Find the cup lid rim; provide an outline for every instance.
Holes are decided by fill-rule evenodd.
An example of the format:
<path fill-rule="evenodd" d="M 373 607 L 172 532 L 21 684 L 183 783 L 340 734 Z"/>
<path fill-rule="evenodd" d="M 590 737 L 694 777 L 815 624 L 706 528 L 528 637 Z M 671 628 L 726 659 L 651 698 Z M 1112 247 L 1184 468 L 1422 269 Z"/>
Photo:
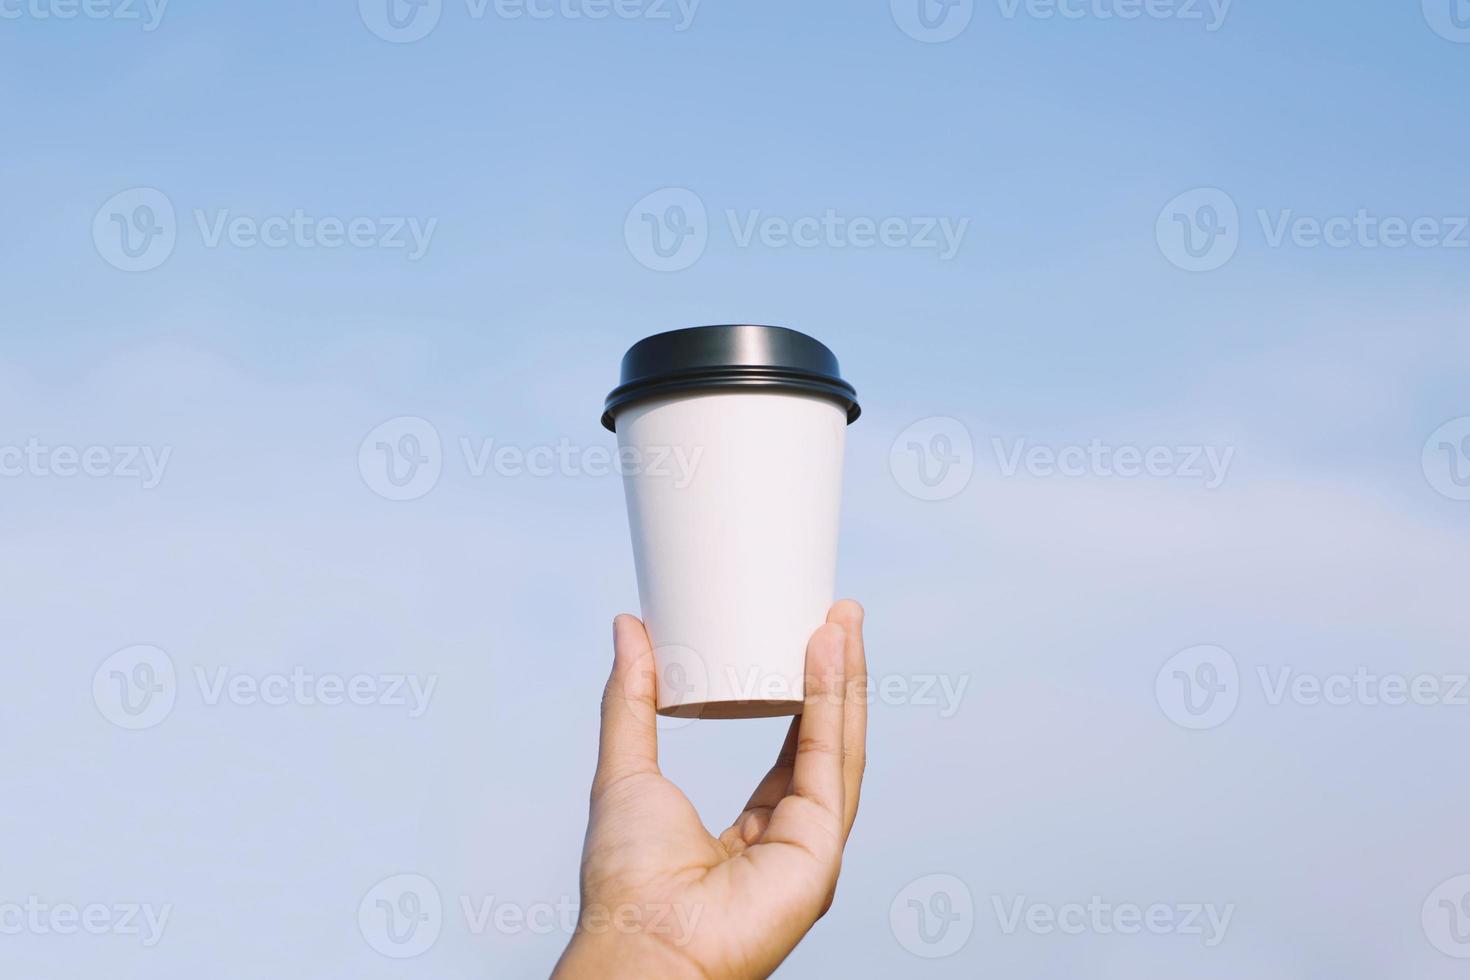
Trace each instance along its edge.
<path fill-rule="evenodd" d="M 783 390 L 829 398 L 845 409 L 849 425 L 862 414 L 854 387 L 842 377 L 837 359 L 828 347 L 806 334 L 785 327 L 748 324 L 725 324 L 677 329 L 645 337 L 628 349 L 622 360 L 619 385 L 606 397 L 601 423 L 610 431 L 615 431 L 617 411 L 635 401 L 702 391 L 762 389 Z"/>

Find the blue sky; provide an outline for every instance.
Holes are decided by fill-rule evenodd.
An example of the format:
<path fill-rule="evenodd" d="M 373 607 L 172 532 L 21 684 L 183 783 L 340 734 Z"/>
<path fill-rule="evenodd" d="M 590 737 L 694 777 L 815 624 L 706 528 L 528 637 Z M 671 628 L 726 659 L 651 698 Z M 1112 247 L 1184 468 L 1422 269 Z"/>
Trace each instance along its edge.
<path fill-rule="evenodd" d="M 157 22 L 53 16 L 67 0 L 0 1 L 0 219 L 0 469 L 33 443 L 53 455 L 0 478 L 6 674 L 0 731 L 20 762 L 0 775 L 1 814 L 0 902 L 171 904 L 164 937 L 7 935 L 0 958 L 16 974 L 271 977 L 283 949 L 304 976 L 500 977 L 548 970 L 566 936 L 471 930 L 458 900 L 553 904 L 573 894 L 611 615 L 638 606 L 617 479 L 473 472 L 463 448 L 610 445 L 596 421 L 623 349 L 648 332 L 705 322 L 771 322 L 806 330 L 835 349 L 866 410 L 850 432 L 840 589 L 867 604 L 875 672 L 968 685 L 953 713 L 910 700 L 874 706 L 872 775 L 835 909 L 790 962 L 791 975 L 1360 978 L 1457 976 L 1430 894 L 1469 872 L 1462 756 L 1470 707 L 1271 700 L 1283 671 L 1322 680 L 1357 671 L 1447 680 L 1465 670 L 1468 423 L 1465 220 L 1463 99 L 1470 57 L 1445 4 L 1230 3 L 1222 20 L 1115 16 L 1127 0 L 1068 2 L 1073 19 L 988 0 L 952 39 L 933 44 L 905 33 L 906 0 L 848 5 L 702 0 L 682 31 L 678 5 L 628 1 L 625 17 L 507 16 L 444 0 L 432 31 L 408 44 L 375 35 L 371 3 L 168 3 Z M 713 824 L 738 809 L 781 739 L 777 722 L 669 726 L 664 762 Z M 1113 902 L 1234 905 L 1227 937 L 1007 934 L 996 911 L 1020 898 L 1057 907 L 1097 895 Z M 428 709 L 209 701 L 217 670 L 258 679 L 294 672 L 438 678 Z M 437 943 L 410 961 L 379 956 L 355 920 L 374 883 L 404 872 L 434 881 L 447 909 Z M 117 725 L 90 686 L 103 661 L 138 644 L 164 650 L 177 673 L 172 711 L 140 732 Z M 367 433 L 401 416 L 426 419 L 440 440 L 440 478 L 417 500 L 389 501 L 357 458 Z M 1174 656 L 1208 645 L 1226 650 L 1238 670 L 1233 716 L 1190 731 L 1154 685 Z M 946 959 L 889 919 L 908 887 L 938 873 L 961 880 L 974 899 L 970 934 Z M 677 250 L 672 272 L 649 268 L 643 213 L 665 222 L 672 188 L 698 204 L 703 252 Z M 1166 475 L 1126 477 L 1090 463 L 1076 477 L 1017 459 L 1093 446 L 1165 451 Z M 172 247 L 144 249 L 145 271 L 125 271 L 114 219 L 155 223 L 171 207 Z M 938 434 L 960 470 L 938 500 L 904 461 Z M 1235 212 L 1197 272 L 1171 227 L 1205 235 L 1204 202 Z M 107 449 L 103 477 L 71 476 L 55 448 Z M 1194 448 L 1230 455 L 1216 487 L 1183 471 Z M 779 242 L 830 212 L 844 230 L 810 248 Z M 365 246 L 321 247 L 322 222 L 363 223 Z M 861 247 L 852 222 L 894 222 L 897 245 Z M 122 457 L 168 452 L 155 487 Z M 921 240 L 944 223 L 963 231 L 950 258 Z M 1313 244 L 1312 226 L 1336 220 L 1346 245 Z M 1395 220 L 1421 239 L 1387 248 Z"/>

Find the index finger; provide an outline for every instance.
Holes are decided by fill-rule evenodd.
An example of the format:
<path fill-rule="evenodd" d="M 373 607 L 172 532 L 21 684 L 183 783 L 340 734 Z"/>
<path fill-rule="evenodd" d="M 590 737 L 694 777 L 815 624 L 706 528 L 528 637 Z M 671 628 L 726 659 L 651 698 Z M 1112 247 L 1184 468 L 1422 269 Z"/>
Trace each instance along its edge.
<path fill-rule="evenodd" d="M 843 745 L 845 685 L 844 680 L 844 632 L 840 626 L 829 622 L 816 631 L 808 646 L 805 703 L 799 726 L 791 787 L 795 795 L 814 801 L 840 821 L 844 813 Z"/>
<path fill-rule="evenodd" d="M 843 831 L 845 839 L 850 834 L 858 808 L 862 781 L 866 767 L 866 734 L 868 718 L 867 670 L 862 629 L 864 614 L 862 606 L 854 600 L 846 599 L 834 604 L 827 621 L 841 626 L 845 634 L 844 655 L 844 671 L 846 683 L 846 695 L 844 702 L 843 755 L 844 809 Z"/>

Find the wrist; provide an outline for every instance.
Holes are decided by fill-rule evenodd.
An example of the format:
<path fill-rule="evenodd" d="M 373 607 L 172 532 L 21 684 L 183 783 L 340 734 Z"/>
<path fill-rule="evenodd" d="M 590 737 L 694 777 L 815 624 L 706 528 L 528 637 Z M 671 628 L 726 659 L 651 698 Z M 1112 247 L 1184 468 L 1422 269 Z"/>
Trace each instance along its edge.
<path fill-rule="evenodd" d="M 705 980 L 706 974 L 687 956 L 680 951 L 652 937 L 617 933 L 591 934 L 579 927 L 552 974 L 552 980 L 663 980 L 685 980 Z"/>

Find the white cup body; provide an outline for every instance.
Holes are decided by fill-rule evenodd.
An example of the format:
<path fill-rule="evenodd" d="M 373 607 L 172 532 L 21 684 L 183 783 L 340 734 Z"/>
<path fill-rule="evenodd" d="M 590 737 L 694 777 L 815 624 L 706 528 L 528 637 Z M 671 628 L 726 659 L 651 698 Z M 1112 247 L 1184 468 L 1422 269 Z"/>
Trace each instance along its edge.
<path fill-rule="evenodd" d="M 800 713 L 804 695 L 805 647 L 833 603 L 846 420 L 845 409 L 830 399 L 784 391 L 747 389 L 694 393 L 633 403 L 618 411 L 616 424 L 643 618 L 653 645 L 658 677 L 658 710 L 664 715 L 713 718 L 765 717 Z"/>

